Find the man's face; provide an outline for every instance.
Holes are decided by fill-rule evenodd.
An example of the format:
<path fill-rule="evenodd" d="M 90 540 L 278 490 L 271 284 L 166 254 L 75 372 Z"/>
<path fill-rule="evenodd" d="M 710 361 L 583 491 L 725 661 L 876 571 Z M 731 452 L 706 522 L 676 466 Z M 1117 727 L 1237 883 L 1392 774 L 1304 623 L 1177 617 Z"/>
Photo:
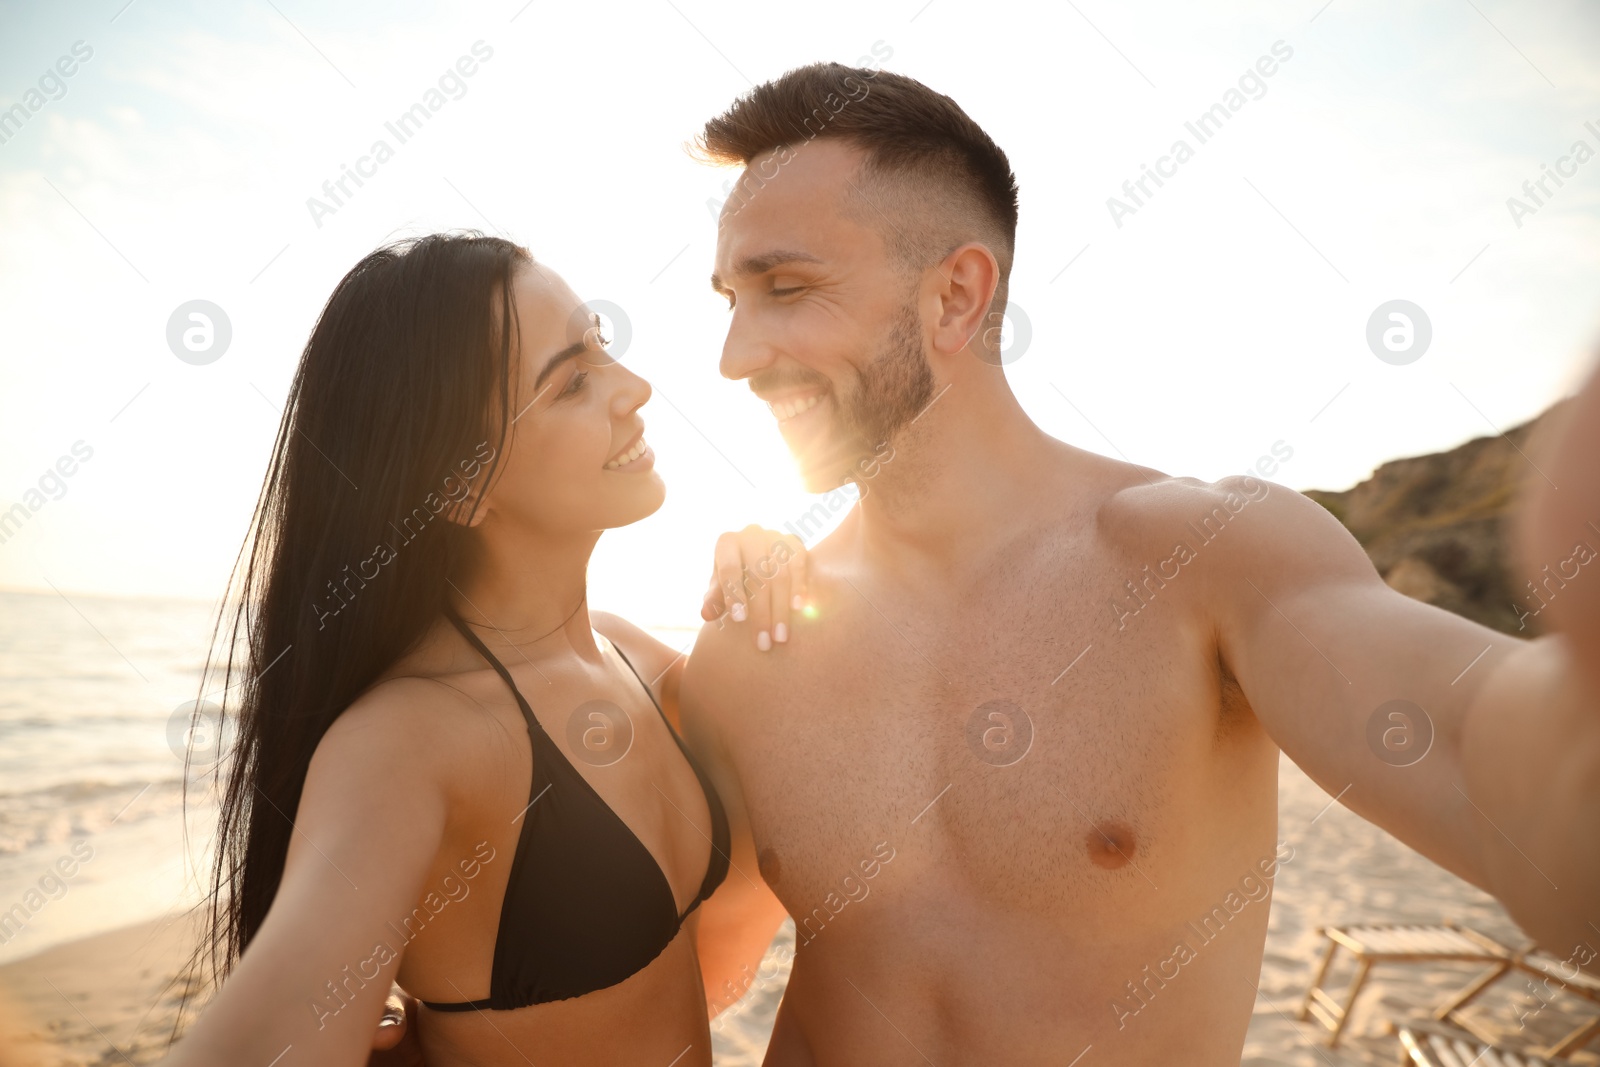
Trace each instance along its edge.
<path fill-rule="evenodd" d="M 748 381 L 753 392 L 769 404 L 809 491 L 831 490 L 861 470 L 864 459 L 921 411 L 931 398 L 933 381 L 924 353 L 925 336 L 918 305 L 922 272 L 909 274 L 892 263 L 880 229 L 846 214 L 847 197 L 868 214 L 874 194 L 859 182 L 860 151 L 837 140 L 820 140 L 753 160 L 722 213 L 712 286 L 730 301 L 731 319 L 720 368 L 726 378 Z M 880 215 L 883 227 L 895 225 Z"/>

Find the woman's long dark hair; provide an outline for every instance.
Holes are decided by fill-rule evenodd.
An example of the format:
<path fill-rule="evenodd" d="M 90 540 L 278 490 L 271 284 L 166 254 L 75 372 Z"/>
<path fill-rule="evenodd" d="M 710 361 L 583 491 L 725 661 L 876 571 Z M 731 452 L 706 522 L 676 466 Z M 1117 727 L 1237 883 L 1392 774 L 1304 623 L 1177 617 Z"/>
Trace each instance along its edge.
<path fill-rule="evenodd" d="M 200 973 L 219 980 L 232 968 L 263 922 L 280 881 L 311 755 L 339 713 L 421 639 L 447 603 L 448 582 L 467 552 L 466 530 L 442 515 L 454 502 L 469 497 L 468 482 L 491 478 L 511 422 L 516 324 L 511 281 L 531 255 L 510 241 L 472 234 L 436 234 L 383 247 L 362 259 L 336 286 L 308 339 L 291 387 L 249 536 L 235 567 L 206 674 L 214 690 L 226 686 L 222 715 L 233 736 L 220 812 L 209 900 L 209 930 L 195 961 Z"/>

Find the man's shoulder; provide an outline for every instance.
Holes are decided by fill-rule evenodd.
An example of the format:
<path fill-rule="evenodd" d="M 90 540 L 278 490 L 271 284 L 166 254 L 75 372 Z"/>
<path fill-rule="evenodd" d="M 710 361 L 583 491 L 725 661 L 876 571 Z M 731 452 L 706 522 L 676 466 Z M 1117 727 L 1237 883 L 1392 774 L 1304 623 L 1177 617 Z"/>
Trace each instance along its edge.
<path fill-rule="evenodd" d="M 1175 476 L 1155 468 L 1085 450 L 1052 438 L 1037 488 L 1038 510 L 1035 523 L 1073 528 L 1092 527 L 1124 544 L 1164 525 L 1170 514 L 1188 504 L 1192 505 L 1200 495 L 1217 484 L 1190 477 Z"/>
<path fill-rule="evenodd" d="M 1134 479 L 1106 496 L 1097 514 L 1097 526 L 1107 541 L 1132 552 L 1169 551 L 1180 545 L 1214 557 L 1218 575 L 1250 570 L 1349 572 L 1351 577 L 1371 569 L 1364 552 L 1333 514 L 1300 492 L 1251 474 L 1230 475 L 1214 480 L 1152 473 L 1150 479 Z"/>
<path fill-rule="evenodd" d="M 692 704 L 709 710 L 716 706 L 715 695 L 729 690 L 730 686 L 747 684 L 755 676 L 756 656 L 772 654 L 757 652 L 750 637 L 749 625 L 733 622 L 727 613 L 720 618 L 703 624 L 684 667 L 681 695 L 686 707 Z M 780 648 L 780 656 L 789 650 Z"/>
<path fill-rule="evenodd" d="M 1301 495 L 1286 488 L 1249 475 L 1228 475 L 1213 481 L 1191 476 L 1173 475 L 1149 468 L 1130 464 L 1120 464 L 1119 478 L 1110 479 L 1096 501 L 1096 521 L 1102 527 L 1123 536 L 1151 533 L 1163 536 L 1173 520 L 1195 519 L 1219 507 L 1237 514 L 1273 496 Z"/>
<path fill-rule="evenodd" d="M 757 647 L 752 622 L 735 622 L 728 613 L 703 624 L 683 668 L 680 694 L 686 716 L 730 710 L 736 713 L 752 699 L 804 684 L 814 670 L 838 652 L 835 639 L 841 626 L 850 625 L 844 609 L 851 590 L 846 577 L 853 571 L 838 564 L 838 557 L 819 544 L 808 551 L 806 607 L 790 614 L 787 640 L 764 651 Z"/>

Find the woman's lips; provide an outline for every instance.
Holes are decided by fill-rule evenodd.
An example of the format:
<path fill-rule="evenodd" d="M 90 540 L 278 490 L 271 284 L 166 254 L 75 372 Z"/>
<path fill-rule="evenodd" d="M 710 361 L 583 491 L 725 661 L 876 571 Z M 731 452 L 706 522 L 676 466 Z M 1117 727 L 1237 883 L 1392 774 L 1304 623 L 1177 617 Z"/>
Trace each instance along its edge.
<path fill-rule="evenodd" d="M 616 457 L 605 464 L 604 469 L 609 471 L 628 472 L 646 468 L 653 463 L 654 454 L 641 433 L 634 443 Z"/>

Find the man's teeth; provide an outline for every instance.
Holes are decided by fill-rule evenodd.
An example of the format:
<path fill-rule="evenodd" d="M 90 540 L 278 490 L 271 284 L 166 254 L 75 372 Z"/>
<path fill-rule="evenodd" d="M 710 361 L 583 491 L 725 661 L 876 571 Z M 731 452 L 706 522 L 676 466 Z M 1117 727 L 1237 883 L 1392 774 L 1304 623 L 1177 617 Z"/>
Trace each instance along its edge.
<path fill-rule="evenodd" d="M 822 398 L 822 393 L 791 401 L 782 401 L 774 402 L 769 405 L 775 416 L 781 421 L 785 421 L 816 406 Z"/>
<path fill-rule="evenodd" d="M 644 454 L 648 447 L 643 437 L 627 452 L 606 464 L 604 469 L 615 469 L 632 461 Z"/>

